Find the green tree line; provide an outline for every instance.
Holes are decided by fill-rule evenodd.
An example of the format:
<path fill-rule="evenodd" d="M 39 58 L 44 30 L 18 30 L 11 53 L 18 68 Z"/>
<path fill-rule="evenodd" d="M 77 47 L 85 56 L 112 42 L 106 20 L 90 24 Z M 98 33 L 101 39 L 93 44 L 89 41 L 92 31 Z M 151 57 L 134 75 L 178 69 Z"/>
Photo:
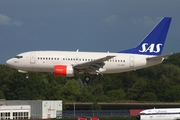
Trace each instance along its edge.
<path fill-rule="evenodd" d="M 26 79 L 25 74 L 19 73 L 16 70 L 5 65 L 0 65 L 0 99 L 13 100 L 63 100 L 69 102 L 117 102 L 138 101 L 142 102 L 146 101 L 155 102 L 176 102 L 180 101 L 180 53 L 176 53 L 166 59 L 165 59 L 163 63 L 155 66 L 139 70 L 129 72 L 113 74 L 100 76 L 95 75 L 91 75 L 91 82 L 87 83 L 83 81 L 84 75 L 77 75 L 73 78 L 59 77 L 55 76 L 51 73 L 41 73 L 29 72 L 29 79 Z"/>

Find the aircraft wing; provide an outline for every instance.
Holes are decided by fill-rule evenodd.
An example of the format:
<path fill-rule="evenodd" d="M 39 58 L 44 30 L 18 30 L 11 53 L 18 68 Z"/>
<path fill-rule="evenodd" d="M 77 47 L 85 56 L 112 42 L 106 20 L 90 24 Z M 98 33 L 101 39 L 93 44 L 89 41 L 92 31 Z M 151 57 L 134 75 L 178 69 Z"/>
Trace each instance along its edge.
<path fill-rule="evenodd" d="M 81 72 L 83 71 L 86 72 L 95 72 L 95 71 L 100 69 L 98 68 L 104 68 L 102 67 L 106 64 L 104 62 L 116 56 L 105 56 L 107 57 L 100 58 L 95 60 L 82 63 L 78 64 L 76 64 L 72 67 L 75 69 Z"/>
<path fill-rule="evenodd" d="M 174 53 L 169 53 L 171 54 L 166 54 L 158 56 L 150 57 L 147 58 L 147 60 L 152 60 L 155 59 L 153 60 L 165 58 L 173 54 Z"/>

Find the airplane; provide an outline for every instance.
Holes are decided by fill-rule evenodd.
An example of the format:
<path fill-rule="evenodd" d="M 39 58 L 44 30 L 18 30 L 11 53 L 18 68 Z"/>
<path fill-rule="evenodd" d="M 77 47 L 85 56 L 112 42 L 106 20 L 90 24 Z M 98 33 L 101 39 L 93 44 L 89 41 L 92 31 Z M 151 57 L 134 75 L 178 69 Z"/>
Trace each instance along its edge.
<path fill-rule="evenodd" d="M 7 65 L 18 70 L 18 72 L 25 73 L 27 74 L 26 76 L 28 79 L 28 73 L 29 71 L 36 72 L 50 72 L 57 76 L 72 77 L 77 74 L 85 74 L 85 81 L 90 81 L 90 74 L 95 74 L 99 75 L 124 72 L 131 71 L 148 67 L 159 64 L 167 57 L 171 55 L 171 53 L 162 55 L 162 51 L 165 43 L 166 38 L 171 21 L 172 17 L 164 17 L 155 27 L 136 47 L 115 53 L 105 52 L 80 52 L 79 50 L 75 51 L 32 51 L 21 53 L 10 59 L 6 61 Z"/>
<path fill-rule="evenodd" d="M 137 120 L 180 120 L 180 108 L 161 108 L 163 109 L 157 108 L 159 109 L 149 109 L 141 111 L 137 117 L 136 116 Z"/>

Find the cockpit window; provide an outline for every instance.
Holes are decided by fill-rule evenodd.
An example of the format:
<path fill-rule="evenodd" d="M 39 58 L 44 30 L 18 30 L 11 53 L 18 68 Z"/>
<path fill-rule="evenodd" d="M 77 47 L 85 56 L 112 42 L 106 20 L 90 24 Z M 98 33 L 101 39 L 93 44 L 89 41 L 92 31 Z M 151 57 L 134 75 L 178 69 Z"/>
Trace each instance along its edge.
<path fill-rule="evenodd" d="M 139 113 L 139 115 L 145 115 L 147 113 Z"/>
<path fill-rule="evenodd" d="M 24 57 L 22 56 L 15 56 L 15 58 L 16 58 L 20 59 Z"/>

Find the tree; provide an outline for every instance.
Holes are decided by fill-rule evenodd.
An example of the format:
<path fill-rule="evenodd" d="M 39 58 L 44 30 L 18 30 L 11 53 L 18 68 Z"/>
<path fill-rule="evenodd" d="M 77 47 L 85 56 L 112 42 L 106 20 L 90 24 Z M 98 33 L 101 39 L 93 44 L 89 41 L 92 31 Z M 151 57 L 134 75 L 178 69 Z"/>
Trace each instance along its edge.
<path fill-rule="evenodd" d="M 168 57 L 168 59 L 165 59 L 164 62 L 166 64 L 172 64 L 176 66 L 180 67 L 180 53 L 174 53 L 174 54 Z"/>
<path fill-rule="evenodd" d="M 125 94 L 123 90 L 124 89 L 119 88 L 121 89 L 116 90 L 112 90 L 107 92 L 108 97 L 112 100 L 110 101 L 115 101 L 124 99 L 125 98 Z"/>
<path fill-rule="evenodd" d="M 91 102 L 95 100 L 94 96 L 90 91 L 88 88 L 90 87 L 85 87 L 87 88 L 81 88 L 81 94 L 78 100 L 80 102 Z"/>
<path fill-rule="evenodd" d="M 178 86 L 171 86 L 170 89 L 169 88 L 166 92 L 166 101 L 169 102 L 178 102 L 180 99 L 180 91 L 179 93 L 180 89 L 180 85 L 176 85 Z"/>
<path fill-rule="evenodd" d="M 157 97 L 154 93 L 148 92 L 144 92 L 146 93 L 143 93 L 141 97 L 141 101 L 157 101 Z"/>
<path fill-rule="evenodd" d="M 62 97 L 67 100 L 70 101 L 75 101 L 80 97 L 81 91 L 81 87 L 80 89 L 78 81 L 74 80 L 70 80 L 66 82 L 66 83 L 62 88 Z"/>
<path fill-rule="evenodd" d="M 129 88 L 126 95 L 127 99 L 134 100 L 140 100 L 140 97 L 145 89 L 146 89 L 147 83 L 144 79 L 140 78 L 142 79 L 140 79 L 137 81 L 135 83 L 131 88 Z"/>
<path fill-rule="evenodd" d="M 3 93 L 0 89 L 0 99 L 4 99 L 5 98 Z"/>

